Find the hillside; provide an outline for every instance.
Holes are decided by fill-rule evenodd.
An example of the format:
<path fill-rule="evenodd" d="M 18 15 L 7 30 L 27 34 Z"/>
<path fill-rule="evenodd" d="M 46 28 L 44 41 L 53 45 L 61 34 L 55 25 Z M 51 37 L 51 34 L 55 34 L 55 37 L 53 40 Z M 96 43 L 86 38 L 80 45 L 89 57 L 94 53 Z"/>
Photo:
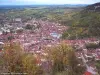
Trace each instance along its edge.
<path fill-rule="evenodd" d="M 70 27 L 69 31 L 66 32 L 62 35 L 64 35 L 63 38 L 76 39 L 77 37 L 77 39 L 81 38 L 94 37 L 99 37 L 100 35 L 100 11 L 99 13 L 100 8 L 99 5 L 100 7 L 100 3 L 95 3 L 97 4 L 90 5 L 84 8 L 79 14 L 75 15 L 74 21 L 72 26 Z M 70 36 L 71 37 L 68 36 L 69 34 Z"/>
<path fill-rule="evenodd" d="M 90 5 L 85 8 L 85 10 L 90 11 L 88 10 L 95 11 L 100 11 L 100 2 L 98 3 L 97 3 Z"/>

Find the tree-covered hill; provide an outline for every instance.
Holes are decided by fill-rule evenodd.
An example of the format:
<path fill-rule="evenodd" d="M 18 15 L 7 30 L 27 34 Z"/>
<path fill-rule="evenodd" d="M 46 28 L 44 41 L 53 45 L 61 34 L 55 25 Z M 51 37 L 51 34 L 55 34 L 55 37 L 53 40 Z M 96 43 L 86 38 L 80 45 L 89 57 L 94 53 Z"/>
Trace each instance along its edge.
<path fill-rule="evenodd" d="M 97 3 L 90 5 L 85 8 L 85 10 L 90 11 L 96 11 L 97 12 L 98 11 L 99 13 L 100 9 L 100 2 L 98 3 Z"/>
<path fill-rule="evenodd" d="M 63 34 L 63 38 L 77 39 L 76 38 L 78 39 L 80 38 L 95 37 L 99 37 L 100 35 L 100 10 L 99 12 L 100 8 L 100 3 L 95 3 L 97 4 L 90 5 L 84 8 L 79 14 L 75 15 L 73 24 L 70 28 L 69 31 L 68 31 Z"/>

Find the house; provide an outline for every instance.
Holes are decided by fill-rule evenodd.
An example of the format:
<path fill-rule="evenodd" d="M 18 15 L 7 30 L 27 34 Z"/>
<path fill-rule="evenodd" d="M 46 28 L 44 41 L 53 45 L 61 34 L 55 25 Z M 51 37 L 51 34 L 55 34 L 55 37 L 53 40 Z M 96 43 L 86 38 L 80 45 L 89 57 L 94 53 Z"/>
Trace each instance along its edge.
<path fill-rule="evenodd" d="M 90 72 L 86 71 L 83 75 L 92 75 Z"/>

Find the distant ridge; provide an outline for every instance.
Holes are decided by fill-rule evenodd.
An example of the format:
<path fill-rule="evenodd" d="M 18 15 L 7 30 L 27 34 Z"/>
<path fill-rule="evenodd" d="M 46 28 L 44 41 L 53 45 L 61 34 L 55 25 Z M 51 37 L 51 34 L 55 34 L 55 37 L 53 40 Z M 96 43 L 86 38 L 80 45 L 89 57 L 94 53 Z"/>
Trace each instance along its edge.
<path fill-rule="evenodd" d="M 92 11 L 98 11 L 96 12 L 100 11 L 100 2 L 90 5 L 88 5 L 85 9 L 85 10 Z"/>
<path fill-rule="evenodd" d="M 88 4 L 52 4 L 48 5 L 44 4 L 45 5 L 0 5 L 0 10 L 8 9 L 6 10 L 15 9 L 20 9 L 29 8 L 33 8 L 42 7 L 51 8 L 52 5 L 53 9 L 55 7 L 60 8 L 58 7 L 63 8 L 71 8 L 84 7 L 88 6 Z"/>

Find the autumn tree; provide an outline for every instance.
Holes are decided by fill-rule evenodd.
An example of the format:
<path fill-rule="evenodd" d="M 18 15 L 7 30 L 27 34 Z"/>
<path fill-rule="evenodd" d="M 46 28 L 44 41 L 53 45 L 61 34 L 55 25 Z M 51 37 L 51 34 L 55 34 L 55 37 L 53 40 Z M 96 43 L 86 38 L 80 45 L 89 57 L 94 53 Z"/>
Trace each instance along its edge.
<path fill-rule="evenodd" d="M 26 73 L 28 75 L 40 75 L 41 74 L 42 75 L 43 72 L 40 66 L 38 66 L 36 62 L 36 58 L 34 57 L 34 53 L 33 55 L 25 52 L 24 51 L 21 46 L 17 43 L 12 43 L 8 44 L 5 44 L 3 54 L 2 53 L 4 63 L 3 64 L 4 67 L 6 67 L 5 70 L 6 68 L 6 72 L 12 73 L 10 72 L 17 73 Z"/>
<path fill-rule="evenodd" d="M 29 75 L 42 75 L 43 73 L 43 72 L 40 66 L 38 66 L 36 62 L 36 57 L 35 59 L 34 55 L 30 54 L 28 54 L 24 56 L 22 61 L 24 69 L 24 73 L 25 72 Z"/>
<path fill-rule="evenodd" d="M 6 68 L 8 71 L 9 72 L 22 72 L 22 60 L 21 62 L 23 53 L 22 50 L 22 49 L 18 44 L 12 43 L 14 44 L 5 44 L 3 53 L 3 57 L 5 64 L 4 62 L 4 66 L 6 66 Z"/>
<path fill-rule="evenodd" d="M 74 49 L 69 45 L 68 45 L 64 43 L 63 43 L 59 45 L 51 48 L 47 48 L 48 56 L 49 58 L 52 62 L 53 66 L 52 67 L 52 71 L 54 75 L 56 75 L 57 72 L 60 72 L 67 71 L 68 75 L 79 75 L 83 72 L 76 68 L 79 68 L 78 63 L 79 65 L 79 63 L 75 55 Z"/>

